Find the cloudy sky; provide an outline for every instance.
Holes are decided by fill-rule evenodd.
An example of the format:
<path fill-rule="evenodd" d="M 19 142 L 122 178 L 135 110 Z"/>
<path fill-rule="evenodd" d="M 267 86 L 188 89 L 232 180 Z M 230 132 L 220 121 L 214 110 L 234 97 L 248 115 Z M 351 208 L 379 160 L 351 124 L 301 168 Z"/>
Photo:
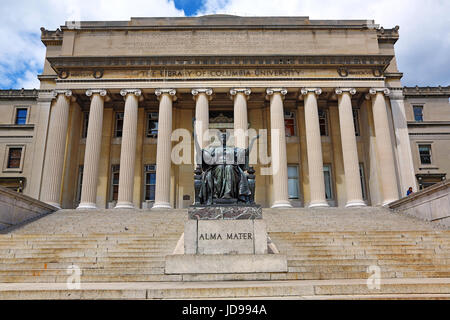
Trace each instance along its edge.
<path fill-rule="evenodd" d="M 410 86 L 416 85 L 429 86 L 440 85 L 445 86 L 450 84 L 450 0 L 385 0 L 369 1 L 343 0 L 179 0 L 0 0 L 2 16 L 0 24 L 0 89 L 19 88 L 39 88 L 37 76 L 42 70 L 45 52 L 45 48 L 40 39 L 40 27 L 53 30 L 64 24 L 65 20 L 128 20 L 132 17 L 171 16 L 192 16 L 217 13 L 251 16 L 308 16 L 312 19 L 371 19 L 388 29 L 400 25 L 400 39 L 395 46 L 400 71 L 404 72 L 403 84 Z"/>

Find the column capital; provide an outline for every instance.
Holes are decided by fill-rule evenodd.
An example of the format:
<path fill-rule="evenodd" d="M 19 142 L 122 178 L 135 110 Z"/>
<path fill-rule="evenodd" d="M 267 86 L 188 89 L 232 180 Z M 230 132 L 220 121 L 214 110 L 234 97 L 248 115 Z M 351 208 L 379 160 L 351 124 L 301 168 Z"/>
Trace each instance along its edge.
<path fill-rule="evenodd" d="M 356 90 L 355 88 L 336 88 L 335 91 L 336 94 L 339 95 L 344 94 L 342 93 L 347 92 L 351 95 L 355 95 L 357 91 Z"/>
<path fill-rule="evenodd" d="M 98 94 L 103 97 L 107 96 L 107 91 L 103 89 L 88 89 L 86 92 L 86 96 L 90 97 L 95 94 Z"/>
<path fill-rule="evenodd" d="M 203 93 L 208 96 L 208 99 L 211 100 L 213 92 L 214 91 L 210 88 L 195 88 L 191 90 L 193 97 L 195 101 L 196 99 L 199 95 Z"/>
<path fill-rule="evenodd" d="M 52 93 L 52 97 L 55 98 L 59 95 L 63 94 L 67 97 L 71 97 L 72 95 L 72 91 L 70 90 L 53 90 Z"/>
<path fill-rule="evenodd" d="M 139 89 L 124 89 L 120 90 L 120 95 L 124 97 L 125 97 L 129 94 L 133 94 L 137 97 L 140 97 L 142 95 L 142 91 Z"/>
<path fill-rule="evenodd" d="M 322 89 L 320 88 L 301 88 L 300 93 L 301 91 L 301 95 L 307 95 L 309 93 L 315 93 L 315 95 L 319 95 L 322 94 Z"/>
<path fill-rule="evenodd" d="M 385 95 L 389 95 L 390 91 L 389 89 L 384 87 L 385 88 L 371 88 L 369 89 L 369 93 L 370 95 L 374 95 L 378 93 L 383 93 Z"/>
<path fill-rule="evenodd" d="M 403 89 L 403 88 L 399 87 L 401 88 L 390 88 L 390 93 L 388 95 L 391 100 L 404 100 Z"/>
<path fill-rule="evenodd" d="M 231 91 L 230 92 L 231 98 L 232 99 L 239 93 L 241 93 L 245 95 L 247 99 L 248 99 L 251 93 L 251 89 L 249 88 L 233 88 L 229 90 Z"/>
<path fill-rule="evenodd" d="M 171 96 L 172 101 L 175 101 L 177 99 L 176 95 L 176 91 L 177 90 L 168 88 L 170 89 L 162 88 L 164 89 L 157 89 L 155 90 L 155 94 L 159 100 L 161 96 L 165 94 L 169 95 L 170 98 Z"/>
<path fill-rule="evenodd" d="M 284 97 L 288 92 L 289 91 L 285 88 L 267 88 L 266 91 L 266 99 L 271 96 L 275 94 L 275 93 L 279 93 L 284 99 Z"/>

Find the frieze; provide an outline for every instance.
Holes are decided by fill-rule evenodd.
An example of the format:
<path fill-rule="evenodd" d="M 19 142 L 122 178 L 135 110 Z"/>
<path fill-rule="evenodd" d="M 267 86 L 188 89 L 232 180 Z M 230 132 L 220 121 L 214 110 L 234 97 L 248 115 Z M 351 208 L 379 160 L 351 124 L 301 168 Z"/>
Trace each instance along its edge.
<path fill-rule="evenodd" d="M 303 78 L 307 77 L 318 78 L 373 78 L 374 74 L 373 70 L 369 68 L 345 68 L 345 74 L 341 69 L 335 68 L 309 68 L 311 69 L 297 67 L 285 68 L 247 68 L 243 67 L 239 68 L 221 68 L 214 67 L 210 68 L 199 69 L 179 68 L 155 68 L 139 70 L 116 69 L 103 71 L 100 77 L 93 77 L 92 71 L 80 70 L 73 70 L 64 77 L 60 77 L 60 79 L 125 79 L 213 79 L 252 78 L 250 79 L 263 78 L 286 79 Z M 382 74 L 375 78 L 383 78 Z"/>

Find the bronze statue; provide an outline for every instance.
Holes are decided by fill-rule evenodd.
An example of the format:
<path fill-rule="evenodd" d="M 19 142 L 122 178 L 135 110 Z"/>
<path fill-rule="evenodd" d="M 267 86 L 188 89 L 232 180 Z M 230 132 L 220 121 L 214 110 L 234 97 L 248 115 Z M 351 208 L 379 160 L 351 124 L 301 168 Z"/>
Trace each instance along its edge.
<path fill-rule="evenodd" d="M 254 143 L 258 136 L 252 139 L 249 148 L 226 147 L 227 134 L 221 134 L 222 146 L 211 146 L 201 150 L 198 144 L 197 137 L 193 137 L 195 141 L 197 166 L 194 172 L 195 201 L 194 205 L 233 204 L 254 204 L 255 180 L 254 169 L 249 164 L 249 155 Z"/>

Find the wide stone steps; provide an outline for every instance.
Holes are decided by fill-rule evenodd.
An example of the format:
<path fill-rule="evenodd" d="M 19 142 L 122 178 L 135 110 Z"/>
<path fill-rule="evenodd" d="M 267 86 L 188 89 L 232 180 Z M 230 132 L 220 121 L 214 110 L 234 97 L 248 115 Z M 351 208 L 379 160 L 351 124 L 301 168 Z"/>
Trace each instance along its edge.
<path fill-rule="evenodd" d="M 337 296 L 341 296 L 350 299 L 354 297 L 395 298 L 401 296 L 415 298 L 419 296 L 427 296 L 435 298 L 448 298 L 450 294 L 450 279 L 388 279 L 381 283 L 380 290 L 372 290 L 367 287 L 366 281 L 357 279 L 347 279 L 343 280 L 303 281 L 234 281 L 212 282 L 197 282 L 183 283 L 179 282 L 103 283 L 87 283 L 82 285 L 80 290 L 68 290 L 65 284 L 58 283 L 32 284 L 0 284 L 0 299 L 214 299 L 275 297 L 280 298 L 311 298 L 332 299 Z"/>
<path fill-rule="evenodd" d="M 450 297 L 450 231 L 435 228 L 426 223 L 378 208 L 344 210 L 340 209 L 309 210 L 301 209 L 277 210 L 264 209 L 264 215 L 270 236 L 279 251 L 288 257 L 288 272 L 280 273 L 196 274 L 164 275 L 165 256 L 172 253 L 183 231 L 186 214 L 183 210 L 158 211 L 150 212 L 141 210 L 131 211 L 101 210 L 95 213 L 63 210 L 8 233 L 0 235 L 0 299 L 26 298 L 30 299 L 85 298 L 106 299 L 117 298 L 160 299 L 165 298 L 176 299 L 199 298 L 209 299 L 232 298 L 314 298 L 323 299 L 336 297 L 340 299 L 365 298 L 394 298 L 399 297 L 445 299 Z M 74 265 L 81 269 L 81 290 L 68 290 L 66 284 L 68 277 L 67 268 Z M 370 275 L 369 266 L 380 266 L 382 291 L 368 290 L 366 280 Z"/>

